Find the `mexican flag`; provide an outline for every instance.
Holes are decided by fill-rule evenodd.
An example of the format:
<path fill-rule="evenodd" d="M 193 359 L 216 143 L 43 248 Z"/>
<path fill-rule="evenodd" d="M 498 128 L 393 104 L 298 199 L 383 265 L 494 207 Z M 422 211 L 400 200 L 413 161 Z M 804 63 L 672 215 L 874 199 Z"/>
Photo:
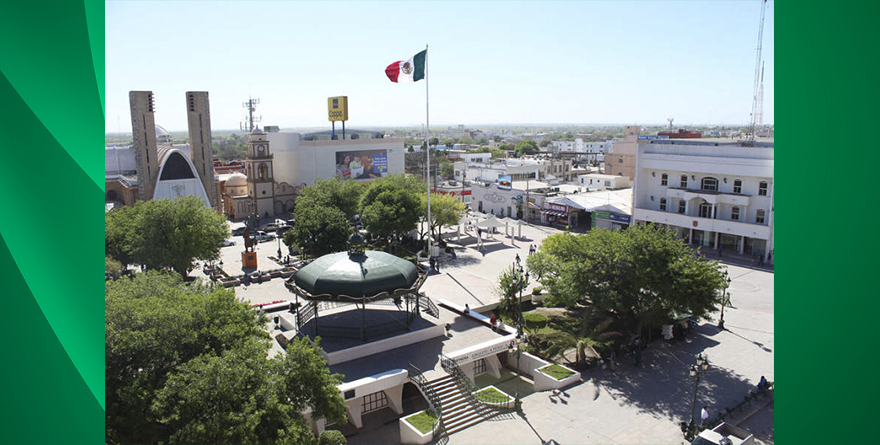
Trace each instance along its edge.
<path fill-rule="evenodd" d="M 396 83 L 407 82 L 415 82 L 425 78 L 425 62 L 427 49 L 418 53 L 407 61 L 399 61 L 391 63 L 385 70 L 386 74 L 391 81 Z"/>

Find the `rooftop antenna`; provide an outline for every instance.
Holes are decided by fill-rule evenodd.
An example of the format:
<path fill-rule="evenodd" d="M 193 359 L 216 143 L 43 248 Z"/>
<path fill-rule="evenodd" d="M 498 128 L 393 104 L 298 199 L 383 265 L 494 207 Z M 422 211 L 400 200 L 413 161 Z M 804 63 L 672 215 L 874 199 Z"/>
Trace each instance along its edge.
<path fill-rule="evenodd" d="M 248 102 L 244 102 L 242 106 L 248 110 L 248 115 L 245 121 L 240 124 L 240 127 L 242 131 L 252 132 L 257 126 L 254 124 L 261 122 L 261 117 L 253 115 L 256 110 L 256 107 L 260 102 L 258 98 L 249 98 Z"/>
<path fill-rule="evenodd" d="M 674 118 L 667 118 L 667 120 L 669 123 L 669 130 L 672 130 L 673 128 L 673 124 Z"/>

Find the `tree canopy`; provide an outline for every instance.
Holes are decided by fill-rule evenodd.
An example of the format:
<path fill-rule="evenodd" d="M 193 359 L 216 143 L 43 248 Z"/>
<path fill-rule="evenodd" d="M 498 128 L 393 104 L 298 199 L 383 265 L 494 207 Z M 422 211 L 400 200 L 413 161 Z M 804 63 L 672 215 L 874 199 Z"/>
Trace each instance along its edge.
<path fill-rule="evenodd" d="M 267 320 L 254 309 L 239 301 L 231 290 L 211 288 L 198 283 L 186 285 L 179 276 L 150 271 L 133 277 L 107 282 L 105 289 L 105 335 L 106 443 L 240 443 L 245 444 L 314 443 L 315 439 L 300 413 L 306 410 L 332 421 L 345 421 L 345 407 L 337 388 L 339 375 L 331 375 L 317 348 L 304 340 L 295 340 L 288 346 L 286 355 L 267 358 L 268 338 L 262 327 Z"/>
<path fill-rule="evenodd" d="M 459 223 L 461 217 L 465 210 L 466 206 L 456 196 L 449 194 L 431 193 L 431 213 L 430 230 L 433 236 L 437 239 L 437 230 L 447 225 L 454 225 Z M 427 192 L 421 196 L 420 214 L 427 215 Z"/>
<path fill-rule="evenodd" d="M 517 142 L 514 148 L 515 152 L 517 156 L 530 155 L 537 153 L 539 150 L 537 143 L 533 140 L 528 140 L 524 139 Z"/>
<path fill-rule="evenodd" d="M 557 234 L 547 238 L 538 252 L 528 258 L 527 263 L 530 269 L 550 292 L 548 303 L 559 303 L 569 306 L 589 302 L 601 309 L 612 311 L 634 331 L 639 332 L 642 325 L 655 326 L 668 322 L 671 312 L 690 313 L 699 319 L 718 309 L 719 290 L 724 287 L 717 262 L 704 260 L 677 238 L 671 230 L 651 225 L 629 227 L 623 231 L 594 230 L 585 235 Z"/>
<path fill-rule="evenodd" d="M 332 206 L 318 205 L 314 202 L 308 204 L 298 203 L 294 212 L 295 226 L 289 230 L 284 239 L 286 244 L 299 246 L 302 251 L 315 256 L 346 250 L 347 241 L 352 232 L 352 228 L 346 215 L 340 210 Z"/>
<path fill-rule="evenodd" d="M 163 199 L 137 202 L 132 206 L 110 212 L 105 215 L 105 246 L 107 254 L 125 264 L 134 263 L 141 264 L 150 269 L 170 268 L 185 276 L 195 260 L 208 260 L 216 258 L 219 252 L 219 247 L 229 234 L 228 226 L 223 216 L 204 204 L 202 200 L 193 196 L 172 199 Z"/>
<path fill-rule="evenodd" d="M 343 181 L 336 177 L 329 179 L 316 179 L 313 185 L 304 188 L 301 196 L 297 198 L 296 205 L 310 207 L 334 207 L 340 210 L 348 221 L 358 212 L 358 207 L 359 201 L 364 190 L 364 186 L 352 181 Z"/>
<path fill-rule="evenodd" d="M 416 178 L 399 174 L 386 176 L 373 182 L 361 199 L 361 214 L 364 227 L 373 235 L 390 239 L 399 239 L 409 232 L 415 229 L 421 216 L 420 212 L 421 204 L 420 195 L 425 192 L 423 183 Z"/>

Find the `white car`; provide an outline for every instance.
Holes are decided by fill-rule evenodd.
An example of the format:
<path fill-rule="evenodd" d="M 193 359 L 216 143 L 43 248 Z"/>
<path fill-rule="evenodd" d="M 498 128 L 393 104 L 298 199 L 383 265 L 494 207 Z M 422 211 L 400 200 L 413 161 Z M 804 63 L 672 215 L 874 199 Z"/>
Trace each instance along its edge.
<path fill-rule="evenodd" d="M 257 242 L 266 242 L 271 241 L 275 239 L 275 237 L 273 234 L 267 233 L 263 231 L 257 231 L 253 236 L 252 234 L 252 239 Z"/>
<path fill-rule="evenodd" d="M 223 246 L 226 247 L 232 246 L 236 244 L 235 241 L 231 240 L 232 239 L 227 239 L 223 241 Z"/>

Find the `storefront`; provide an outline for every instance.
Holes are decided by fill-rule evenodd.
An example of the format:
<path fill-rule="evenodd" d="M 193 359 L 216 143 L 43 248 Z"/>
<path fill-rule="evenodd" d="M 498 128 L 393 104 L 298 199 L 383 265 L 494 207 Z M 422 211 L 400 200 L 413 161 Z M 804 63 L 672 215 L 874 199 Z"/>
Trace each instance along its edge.
<path fill-rule="evenodd" d="M 593 210 L 595 211 L 590 212 L 591 218 L 591 228 L 600 228 L 610 230 L 622 230 L 629 226 L 631 219 L 630 215 L 623 214 L 605 211 Z"/>
<path fill-rule="evenodd" d="M 542 216 L 542 222 L 552 226 L 554 225 L 564 227 L 569 224 L 568 218 L 569 216 L 568 207 L 564 205 L 549 203 L 545 203 L 545 207 L 541 210 Z"/>

